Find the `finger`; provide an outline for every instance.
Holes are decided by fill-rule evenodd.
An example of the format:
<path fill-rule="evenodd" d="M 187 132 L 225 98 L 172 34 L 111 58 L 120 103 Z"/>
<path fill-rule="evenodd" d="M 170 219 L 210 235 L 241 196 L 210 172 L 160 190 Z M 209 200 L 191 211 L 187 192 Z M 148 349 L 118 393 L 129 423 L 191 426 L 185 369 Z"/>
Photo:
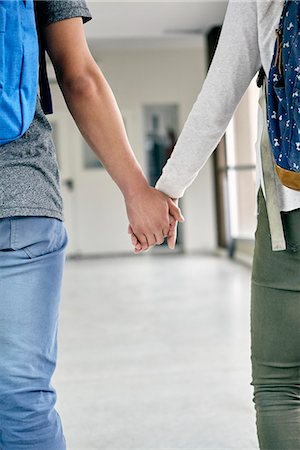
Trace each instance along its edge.
<path fill-rule="evenodd" d="M 173 216 L 169 215 L 169 225 L 170 227 L 174 225 L 176 222 L 176 220 Z"/>
<path fill-rule="evenodd" d="M 176 244 L 177 234 L 177 226 L 178 222 L 177 221 L 173 223 L 170 229 L 170 230 L 167 241 L 168 241 L 168 246 L 170 249 L 174 249 Z"/>
<path fill-rule="evenodd" d="M 146 251 L 149 247 L 148 241 L 146 235 L 144 234 L 140 234 L 136 233 L 136 236 L 141 246 L 143 251 Z"/>
<path fill-rule="evenodd" d="M 169 236 L 175 233 L 174 232 L 174 231 L 177 226 L 178 222 L 176 221 L 174 221 L 170 226 L 170 227 L 168 235 Z"/>
<path fill-rule="evenodd" d="M 142 248 L 142 244 L 137 240 L 137 243 L 135 245 L 136 248 Z"/>
<path fill-rule="evenodd" d="M 173 216 L 169 214 L 169 227 L 165 227 L 163 231 L 164 235 L 164 237 L 167 237 L 169 234 L 171 227 L 175 225 L 177 221 L 176 220 Z"/>
<path fill-rule="evenodd" d="M 173 216 L 169 215 L 169 228 L 168 235 L 171 229 L 175 229 L 174 228 L 176 224 L 177 223 L 178 223 L 176 219 Z"/>
<path fill-rule="evenodd" d="M 156 243 L 156 238 L 155 234 L 151 233 L 147 233 L 146 236 L 148 244 L 148 245 L 150 248 L 154 246 Z"/>
<path fill-rule="evenodd" d="M 181 212 L 180 208 L 177 205 L 176 207 L 175 201 L 170 198 L 168 198 L 169 210 L 169 214 L 173 216 L 177 221 L 182 222 L 185 220 L 184 217 Z"/>
<path fill-rule="evenodd" d="M 170 226 L 168 227 L 164 227 L 163 231 L 162 231 L 164 239 L 166 237 L 167 237 L 169 232 Z"/>
<path fill-rule="evenodd" d="M 134 233 L 132 234 L 131 235 L 131 241 L 133 245 L 134 246 L 135 246 L 139 243 L 137 238 Z"/>
<path fill-rule="evenodd" d="M 141 247 L 139 248 L 136 247 L 134 250 L 135 255 L 136 254 L 144 252 L 143 251 Z"/>
<path fill-rule="evenodd" d="M 142 250 L 142 246 L 138 240 L 137 242 L 134 247 L 135 247 L 135 253 L 141 252 Z"/>
<path fill-rule="evenodd" d="M 138 240 L 137 236 L 133 233 L 133 230 L 130 224 L 128 227 L 128 231 L 130 231 L 131 237 L 131 241 L 134 247 L 135 247 L 134 252 L 136 253 L 140 253 L 138 252 L 142 251 L 142 247 L 139 241 Z"/>
<path fill-rule="evenodd" d="M 169 236 L 167 240 L 169 249 L 174 250 L 176 245 L 177 234 L 176 230 L 172 235 Z"/>
<path fill-rule="evenodd" d="M 133 245 L 134 246 L 139 250 L 141 249 L 141 245 L 138 240 L 137 236 L 135 235 L 132 228 L 130 224 L 129 223 L 128 230 L 128 231 L 131 235 L 131 241 Z"/>
<path fill-rule="evenodd" d="M 168 230 L 166 234 L 165 235 L 164 231 L 160 231 L 162 232 L 155 233 L 156 243 L 157 245 L 161 245 L 164 241 L 164 237 L 168 234 Z"/>
<path fill-rule="evenodd" d="M 135 254 L 142 253 L 142 248 L 135 248 L 134 251 Z"/>

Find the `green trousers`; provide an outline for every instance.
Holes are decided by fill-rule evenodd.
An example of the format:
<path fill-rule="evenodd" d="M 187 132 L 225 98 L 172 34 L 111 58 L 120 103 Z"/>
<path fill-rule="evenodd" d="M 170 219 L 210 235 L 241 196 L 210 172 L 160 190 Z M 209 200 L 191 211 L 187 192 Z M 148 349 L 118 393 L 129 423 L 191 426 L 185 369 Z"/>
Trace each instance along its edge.
<path fill-rule="evenodd" d="M 295 210 L 281 213 L 284 231 L 287 243 L 287 249 L 283 251 L 272 251 L 270 233 L 264 196 L 260 187 L 257 198 L 258 204 L 258 217 L 251 280 L 251 347 L 252 379 L 251 384 L 254 388 L 253 400 L 255 407 L 257 432 L 260 450 L 300 450 L 300 208 Z"/>

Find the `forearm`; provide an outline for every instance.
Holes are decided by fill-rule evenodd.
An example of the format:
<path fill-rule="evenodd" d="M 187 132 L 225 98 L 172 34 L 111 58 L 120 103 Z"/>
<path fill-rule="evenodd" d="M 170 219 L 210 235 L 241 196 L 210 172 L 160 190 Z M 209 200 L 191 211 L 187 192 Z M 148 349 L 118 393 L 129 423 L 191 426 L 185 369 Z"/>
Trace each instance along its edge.
<path fill-rule="evenodd" d="M 170 158 L 163 169 L 163 172 L 155 187 L 170 196 L 182 197 L 185 191 L 192 183 L 216 147 L 222 137 L 235 110 L 261 63 L 258 41 L 257 15 L 256 2 L 247 2 L 231 0 L 228 6 L 218 45 L 208 73 L 198 96 L 189 115 Z"/>
<path fill-rule="evenodd" d="M 71 81 L 59 81 L 60 86 L 68 108 L 74 119 L 83 137 L 96 155 L 101 161 L 112 178 L 119 187 L 125 197 L 129 197 L 134 196 L 136 192 L 148 185 L 147 181 L 141 167 L 136 159 L 128 140 L 123 120 L 113 93 L 101 71 L 96 64 L 93 68 L 92 74 L 83 79 Z"/>
<path fill-rule="evenodd" d="M 67 20 L 59 20 L 44 27 L 45 48 L 53 64 L 57 80 L 68 108 L 75 121 L 77 126 L 83 137 L 105 167 L 124 195 L 126 210 L 130 226 L 141 244 L 143 251 L 157 243 L 163 243 L 163 237 L 169 233 L 170 227 L 170 216 L 179 221 L 184 221 L 179 209 L 168 197 L 149 185 L 137 160 L 130 146 L 121 114 L 114 96 L 100 69 L 91 54 L 87 44 L 80 16 Z"/>

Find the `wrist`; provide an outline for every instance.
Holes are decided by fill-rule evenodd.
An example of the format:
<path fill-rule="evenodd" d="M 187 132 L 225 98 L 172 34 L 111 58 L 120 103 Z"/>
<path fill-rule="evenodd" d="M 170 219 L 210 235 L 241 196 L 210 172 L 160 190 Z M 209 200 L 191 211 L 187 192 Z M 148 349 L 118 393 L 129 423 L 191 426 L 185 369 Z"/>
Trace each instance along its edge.
<path fill-rule="evenodd" d="M 138 173 L 134 176 L 130 176 L 130 179 L 126 180 L 126 182 L 121 188 L 125 201 L 130 201 L 138 195 L 144 190 L 149 189 L 149 184 L 143 173 Z"/>

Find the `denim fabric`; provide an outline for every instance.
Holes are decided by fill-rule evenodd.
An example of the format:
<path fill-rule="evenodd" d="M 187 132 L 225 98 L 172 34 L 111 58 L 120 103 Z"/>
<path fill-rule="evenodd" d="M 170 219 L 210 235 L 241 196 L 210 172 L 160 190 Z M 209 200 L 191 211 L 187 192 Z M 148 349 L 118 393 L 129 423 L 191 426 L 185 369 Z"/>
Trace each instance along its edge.
<path fill-rule="evenodd" d="M 300 449 L 300 208 L 286 212 L 281 212 L 287 246 L 286 250 L 275 252 L 271 250 L 271 239 L 265 201 L 261 188 L 258 194 L 258 220 L 255 235 L 255 246 L 252 270 L 251 289 L 251 338 L 252 384 L 254 388 L 253 400 L 255 405 L 257 431 L 259 443 L 261 450 L 295 450 Z"/>
<path fill-rule="evenodd" d="M 14 216 L 0 219 L 0 450 L 66 450 L 66 444 L 59 415 L 55 409 L 56 392 L 51 383 L 51 378 L 56 366 L 59 307 L 63 270 L 65 259 L 65 250 L 68 240 L 64 222 L 56 218 L 43 216 Z"/>

